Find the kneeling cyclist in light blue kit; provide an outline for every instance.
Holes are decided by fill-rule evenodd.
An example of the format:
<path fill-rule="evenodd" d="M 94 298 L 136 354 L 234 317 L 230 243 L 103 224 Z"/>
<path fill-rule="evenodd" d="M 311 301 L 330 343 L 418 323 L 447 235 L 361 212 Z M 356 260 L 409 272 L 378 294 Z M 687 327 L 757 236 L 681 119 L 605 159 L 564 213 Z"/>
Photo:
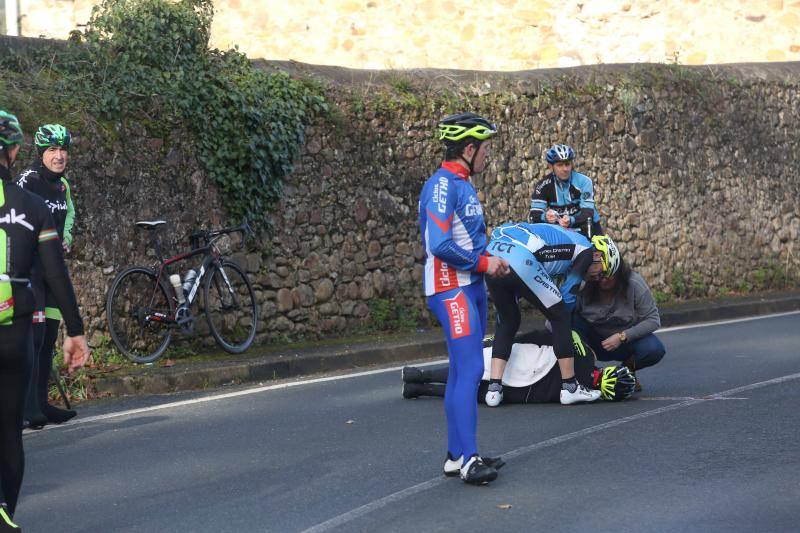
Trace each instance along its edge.
<path fill-rule="evenodd" d="M 591 242 L 579 233 L 548 224 L 508 223 L 494 229 L 487 251 L 490 255 L 507 259 L 511 272 L 507 276 L 487 279 L 487 285 L 496 307 L 498 319 L 494 340 L 491 366 L 490 383 L 486 397 L 487 406 L 498 406 L 502 400 L 502 378 L 521 319 L 518 301 L 521 296 L 539 308 L 552 325 L 553 347 L 558 363 L 562 381 L 560 403 L 566 405 L 581 402 L 593 402 L 601 396 L 599 391 L 590 389 L 579 383 L 575 376 L 573 346 L 571 336 L 571 312 L 575 305 L 575 294 L 584 278 L 598 277 L 602 269 L 597 251 Z M 565 280 L 559 287 L 554 280 L 554 276 L 564 276 Z"/>
<path fill-rule="evenodd" d="M 477 391 L 484 369 L 482 341 L 487 325 L 487 298 L 483 274 L 491 276 L 505 274 L 509 268 L 504 258 L 486 256 L 486 228 L 482 208 L 473 185 L 469 181 L 470 175 L 480 173 L 485 166 L 489 139 L 496 134 L 496 127 L 484 118 L 471 112 L 445 117 L 438 126 L 439 138 L 446 146 L 445 162 L 426 182 L 421 192 L 419 206 L 419 225 L 426 254 L 424 284 L 428 305 L 441 324 L 446 336 L 450 365 L 445 397 L 445 406 L 448 430 L 448 452 L 444 467 L 445 474 L 460 469 L 461 480 L 471 484 L 485 484 L 497 478 L 497 471 L 504 463 L 498 458 L 482 458 L 478 453 L 476 440 L 477 420 Z"/>

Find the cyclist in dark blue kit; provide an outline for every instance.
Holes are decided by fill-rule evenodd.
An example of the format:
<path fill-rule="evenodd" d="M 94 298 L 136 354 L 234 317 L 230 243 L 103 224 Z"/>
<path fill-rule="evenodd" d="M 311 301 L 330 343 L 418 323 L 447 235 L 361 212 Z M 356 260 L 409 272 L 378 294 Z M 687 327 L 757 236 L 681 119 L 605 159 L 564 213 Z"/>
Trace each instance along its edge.
<path fill-rule="evenodd" d="M 69 251 L 73 240 L 74 210 L 70 184 L 65 175 L 72 135 L 64 126 L 57 124 L 47 124 L 38 128 L 34 136 L 39 158 L 34 164 L 19 175 L 16 181 L 17 185 L 41 197 L 50 210 L 65 253 Z M 31 429 L 38 429 L 49 423 L 63 423 L 76 415 L 75 411 L 61 409 L 49 404 L 47 396 L 48 383 L 52 368 L 53 351 L 57 338 L 61 318 L 61 314 L 54 302 L 52 290 L 44 284 L 39 267 L 34 267 L 33 286 L 37 299 L 37 308 L 34 314 L 34 355 L 31 382 L 26 402 L 25 419 Z"/>
<path fill-rule="evenodd" d="M 448 452 L 444 470 L 450 472 L 460 467 L 461 480 L 471 484 L 485 484 L 497 478 L 497 470 L 504 463 L 499 459 L 481 458 L 477 449 L 477 391 L 483 371 L 482 341 L 487 324 L 487 295 L 483 280 L 485 275 L 503 275 L 509 268 L 505 260 L 485 255 L 487 239 L 482 207 L 469 178 L 485 168 L 489 139 L 496 134 L 496 127 L 484 118 L 472 113 L 464 113 L 445 117 L 438 126 L 439 138 L 446 146 L 445 162 L 426 182 L 421 192 L 419 206 L 419 224 L 426 253 L 424 287 L 429 307 L 444 329 L 448 348 L 450 367 L 445 397 L 445 407 L 448 429 Z"/>
<path fill-rule="evenodd" d="M 67 333 L 64 343 L 64 360 L 70 372 L 85 364 L 90 355 L 72 285 L 64 263 L 61 243 L 48 208 L 41 199 L 13 184 L 10 171 L 23 141 L 22 131 L 16 116 L 0 110 L 0 213 L 0 531 L 16 531 L 20 529 L 12 521 L 18 498 L 24 471 L 24 457 L 21 428 L 25 396 L 30 374 L 30 363 L 33 356 L 32 335 L 32 314 L 34 310 L 34 298 L 30 282 L 34 259 L 38 255 L 44 278 L 53 291 L 56 304 L 63 312 Z"/>
<path fill-rule="evenodd" d="M 536 185 L 532 197 L 528 219 L 528 223 L 547 223 L 578 231 L 588 238 L 602 233 L 599 214 L 596 208 L 592 179 L 574 170 L 575 152 L 569 145 L 557 144 L 547 150 L 545 155 L 550 173 Z"/>

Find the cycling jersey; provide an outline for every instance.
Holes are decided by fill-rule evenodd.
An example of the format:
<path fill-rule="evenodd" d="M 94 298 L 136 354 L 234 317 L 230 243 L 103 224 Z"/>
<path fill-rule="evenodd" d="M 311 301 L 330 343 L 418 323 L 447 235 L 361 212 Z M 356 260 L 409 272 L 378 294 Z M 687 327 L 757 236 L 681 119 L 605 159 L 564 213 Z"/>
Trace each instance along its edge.
<path fill-rule="evenodd" d="M 512 387 L 523 387 L 532 385 L 543 378 L 556 364 L 557 359 L 552 346 L 523 343 L 515 342 L 512 346 L 511 352 L 502 376 L 502 385 Z M 489 382 L 491 371 L 492 347 L 486 347 L 483 351 L 485 368 L 482 380 Z"/>
<path fill-rule="evenodd" d="M 6 274 L 14 278 L 30 279 L 35 257 L 39 257 L 45 281 L 52 291 L 59 308 L 63 311 L 69 337 L 83 335 L 83 327 L 72 285 L 63 259 L 62 246 L 48 208 L 40 198 L 18 187 L 5 178 L 0 183 L 0 274 Z M 33 297 L 30 285 L 2 281 L 1 285 L 11 290 L 11 298 L 0 298 L 0 308 L 6 311 L 6 325 L 10 321 L 25 320 L 30 321 L 33 310 Z M 0 167 L 0 173 L 8 175 L 6 167 Z"/>
<path fill-rule="evenodd" d="M 487 251 L 491 255 L 505 258 L 513 269 L 543 304 L 545 308 L 549 308 L 562 300 L 571 309 L 575 303 L 574 289 L 579 285 L 590 263 L 594 247 L 589 240 L 579 233 L 566 230 L 558 226 L 547 224 L 507 223 L 494 229 Z M 558 287 L 553 279 L 557 276 L 565 276 L 564 281 Z M 580 268 L 572 268 L 580 256 Z"/>
<path fill-rule="evenodd" d="M 570 217 L 570 227 L 586 234 L 587 220 L 593 221 L 592 234 L 598 234 L 602 233 L 599 223 L 600 218 L 595 205 L 592 180 L 586 176 L 573 170 L 568 180 L 564 181 L 560 180 L 552 173 L 539 182 L 534 190 L 532 197 L 528 219 L 528 223 L 547 223 L 546 216 L 546 210 L 553 209 L 560 217 L 566 215 Z"/>
<path fill-rule="evenodd" d="M 419 223 L 426 254 L 424 284 L 425 295 L 429 296 L 460 287 L 480 282 L 488 266 L 488 260 L 484 255 L 486 244 L 486 229 L 482 208 L 474 188 L 469 181 L 469 171 L 457 163 L 445 161 L 441 167 L 427 180 L 421 192 L 419 204 Z"/>
<path fill-rule="evenodd" d="M 32 166 L 21 173 L 15 181 L 18 186 L 31 192 L 42 198 L 50 210 L 60 238 L 70 247 L 72 243 L 72 230 L 74 223 L 74 206 L 72 201 L 70 185 L 66 177 L 52 172 L 40 160 Z"/>

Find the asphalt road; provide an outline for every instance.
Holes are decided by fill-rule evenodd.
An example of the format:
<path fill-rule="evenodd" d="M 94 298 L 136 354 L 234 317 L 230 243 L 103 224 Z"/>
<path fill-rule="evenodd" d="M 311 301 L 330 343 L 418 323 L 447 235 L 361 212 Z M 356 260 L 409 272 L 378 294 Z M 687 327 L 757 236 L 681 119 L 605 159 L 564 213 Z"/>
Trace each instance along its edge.
<path fill-rule="evenodd" d="M 484 455 L 502 454 L 508 462 L 495 484 L 475 488 L 439 475 L 445 452 L 445 424 L 441 399 L 402 400 L 399 370 L 223 392 L 228 395 L 161 396 L 84 408 L 75 423 L 26 435 L 27 469 L 17 520 L 26 532 L 242 532 L 343 531 L 352 532 L 506 531 L 636 532 L 800 531 L 800 313 L 721 324 L 659 332 L 668 352 L 660 365 L 640 373 L 645 390 L 633 401 L 563 407 L 558 405 L 483 407 L 479 408 L 479 444 Z M 117 414 L 116 408 L 143 410 Z"/>

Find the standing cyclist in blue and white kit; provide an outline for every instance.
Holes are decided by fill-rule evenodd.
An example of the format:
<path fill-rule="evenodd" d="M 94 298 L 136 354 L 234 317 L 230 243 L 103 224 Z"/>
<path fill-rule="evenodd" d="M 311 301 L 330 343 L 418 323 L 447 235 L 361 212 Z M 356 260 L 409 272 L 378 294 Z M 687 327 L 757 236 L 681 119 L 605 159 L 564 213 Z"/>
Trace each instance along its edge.
<path fill-rule="evenodd" d="M 500 458 L 481 458 L 477 449 L 477 391 L 484 368 L 482 343 L 487 323 L 487 296 L 483 277 L 508 273 L 508 264 L 502 258 L 486 256 L 485 252 L 487 239 L 482 207 L 469 177 L 482 171 L 485 167 L 489 139 L 496 134 L 496 126 L 473 112 L 447 116 L 438 124 L 438 135 L 447 147 L 443 164 L 426 182 L 420 195 L 419 212 L 419 225 L 426 254 L 424 288 L 429 307 L 444 329 L 448 348 L 450 367 L 445 397 L 445 406 L 448 429 L 448 453 L 444 468 L 445 474 L 460 470 L 461 480 L 471 484 L 485 484 L 497 478 L 497 470 L 504 464 Z"/>
<path fill-rule="evenodd" d="M 587 237 L 602 234 L 602 229 L 599 222 L 600 218 L 596 208 L 592 180 L 583 174 L 576 172 L 573 168 L 575 152 L 569 145 L 557 144 L 547 150 L 545 157 L 551 173 L 536 185 L 532 198 L 528 219 L 528 223 L 547 223 L 578 231 Z"/>
<path fill-rule="evenodd" d="M 487 284 L 497 311 L 497 324 L 494 338 L 489 387 L 486 396 L 486 405 L 497 406 L 502 400 L 502 378 L 521 319 L 518 301 L 521 296 L 538 307 L 551 323 L 553 336 L 553 348 L 557 358 L 562 381 L 560 404 L 597 401 L 601 393 L 581 385 L 575 377 L 574 354 L 571 332 L 571 313 L 576 301 L 575 294 L 584 278 L 598 277 L 602 268 L 596 250 L 591 242 L 577 232 L 546 224 L 510 223 L 496 227 L 486 251 L 491 255 L 507 259 L 511 270 L 508 276 L 487 279 Z M 554 276 L 565 276 L 564 282 L 557 287 Z"/>
<path fill-rule="evenodd" d="M 23 141 L 23 134 L 16 116 L 0 110 L 0 531 L 12 531 L 20 529 L 12 521 L 22 482 L 24 469 L 24 455 L 21 428 L 25 397 L 30 375 L 30 363 L 33 356 L 32 335 L 32 314 L 34 310 L 34 297 L 29 280 L 36 256 L 46 283 L 52 288 L 55 302 L 62 311 L 67 331 L 63 346 L 65 363 L 71 373 L 88 361 L 90 354 L 72 285 L 63 259 L 62 246 L 48 208 L 40 198 L 12 184 L 10 171 Z"/>

